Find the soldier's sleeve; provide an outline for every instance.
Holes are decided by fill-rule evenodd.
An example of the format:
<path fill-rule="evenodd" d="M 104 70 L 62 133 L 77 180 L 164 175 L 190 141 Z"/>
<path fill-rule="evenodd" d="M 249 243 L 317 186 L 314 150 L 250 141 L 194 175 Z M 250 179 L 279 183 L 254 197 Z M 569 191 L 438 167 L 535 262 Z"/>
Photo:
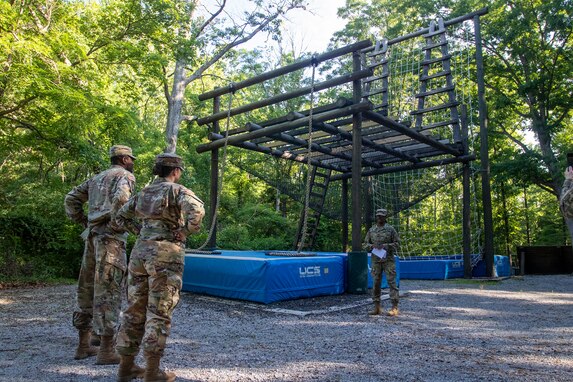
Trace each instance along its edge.
<path fill-rule="evenodd" d="M 70 191 L 66 196 L 64 202 L 65 211 L 67 216 L 73 221 L 85 227 L 87 226 L 88 220 L 83 208 L 84 203 L 88 202 L 89 196 L 89 180 L 84 182 Z"/>
<path fill-rule="evenodd" d="M 563 184 L 561 192 L 560 199 L 562 199 L 565 194 L 572 188 L 573 188 L 573 180 L 571 179 L 565 179 L 564 183 Z"/>
<path fill-rule="evenodd" d="M 180 193 L 181 210 L 184 220 L 184 225 L 181 230 L 186 236 L 190 234 L 199 232 L 202 220 L 205 214 L 204 203 L 192 192 L 187 190 Z"/>
<path fill-rule="evenodd" d="M 139 234 L 140 226 L 136 219 L 135 212 L 135 207 L 137 203 L 137 199 L 138 195 L 137 194 L 128 199 L 127 201 L 117 212 L 113 221 L 114 227 L 117 227 L 118 230 L 128 231 L 136 235 Z"/>
<path fill-rule="evenodd" d="M 387 244 L 389 248 L 391 248 L 395 254 L 398 251 L 399 247 L 399 236 L 396 230 L 392 227 L 391 238 L 391 242 Z"/>
<path fill-rule="evenodd" d="M 365 237 L 362 247 L 364 250 L 371 251 L 372 249 L 372 243 L 370 231 L 369 229 Z"/>
<path fill-rule="evenodd" d="M 128 174 L 125 176 L 121 176 L 117 181 L 112 200 L 112 204 L 110 212 L 110 224 L 113 229 L 117 231 L 124 231 L 124 229 L 116 224 L 116 217 L 119 211 L 127 202 L 133 194 L 135 189 L 135 178 L 132 174 Z"/>

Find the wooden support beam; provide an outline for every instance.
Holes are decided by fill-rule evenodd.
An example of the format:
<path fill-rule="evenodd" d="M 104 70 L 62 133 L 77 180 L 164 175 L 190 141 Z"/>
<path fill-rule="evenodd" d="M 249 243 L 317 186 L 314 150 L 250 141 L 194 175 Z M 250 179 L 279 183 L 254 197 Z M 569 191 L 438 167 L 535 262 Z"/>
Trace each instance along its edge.
<path fill-rule="evenodd" d="M 348 161 L 350 164 L 352 161 L 352 155 L 341 152 L 336 152 L 329 148 L 313 142 L 311 145 L 311 151 L 315 151 L 327 155 Z M 272 138 L 298 146 L 302 148 L 308 148 L 308 141 L 285 133 L 279 133 L 271 135 Z M 249 121 L 246 125 L 249 131 L 256 131 L 262 129 L 263 127 Z M 382 168 L 383 166 L 368 160 L 363 160 L 363 166 L 367 166 L 377 168 Z"/>
<path fill-rule="evenodd" d="M 397 157 L 401 159 L 409 161 L 413 163 L 419 162 L 419 160 L 415 157 L 405 154 L 386 145 L 376 143 L 368 139 L 363 137 L 362 140 L 362 144 L 366 147 Z M 323 122 L 313 124 L 318 128 L 333 135 L 339 135 L 346 140 L 352 143 L 352 134 L 336 127 Z"/>
<path fill-rule="evenodd" d="M 353 44 L 321 54 L 312 57 L 259 75 L 237 83 L 232 84 L 232 86 L 228 86 L 217 88 L 211 91 L 201 94 L 198 98 L 202 101 L 219 96 L 277 77 L 307 67 L 316 63 L 317 64 L 327 60 L 345 55 L 368 47 L 372 45 L 371 40 L 364 40 Z"/>
<path fill-rule="evenodd" d="M 305 117 L 294 121 L 287 122 L 264 128 L 263 129 L 239 135 L 228 137 L 228 143 L 234 145 L 237 143 L 245 142 L 257 138 L 287 131 L 308 124 L 309 117 Z M 370 102 L 362 102 L 339 109 L 319 114 L 313 115 L 313 121 L 320 122 L 342 117 L 358 112 L 369 110 L 372 106 Z M 202 153 L 210 150 L 224 146 L 225 142 L 225 138 L 208 143 L 199 145 L 195 148 L 198 153 Z"/>
<path fill-rule="evenodd" d="M 364 117 L 381 124 L 398 132 L 418 141 L 429 145 L 446 153 L 456 156 L 462 156 L 463 153 L 435 140 L 420 133 L 413 129 L 409 128 L 404 125 L 378 113 L 370 111 L 364 111 Z"/>
<path fill-rule="evenodd" d="M 377 175 L 410 170 L 422 168 L 426 168 L 445 165 L 455 163 L 472 161 L 476 159 L 475 155 L 471 154 L 466 156 L 456 157 L 446 159 L 442 159 L 430 161 L 426 161 L 420 162 L 413 164 L 397 166 L 388 166 L 382 169 L 377 169 L 365 171 L 361 172 L 361 176 L 366 176 Z M 345 179 L 352 178 L 352 173 L 345 173 L 341 174 L 336 174 L 331 177 L 331 181 L 340 180 Z"/>
<path fill-rule="evenodd" d="M 289 160 L 294 161 L 305 164 L 307 163 L 307 158 L 301 155 L 299 155 L 280 150 L 276 150 L 272 149 L 262 146 L 257 145 L 251 142 L 228 143 L 227 144 L 237 147 L 270 155 L 280 158 Z M 340 172 L 348 171 L 348 168 L 344 168 L 336 165 L 325 164 L 317 160 L 311 159 L 311 165 Z M 210 139 L 220 140 L 224 140 L 224 136 L 220 134 L 210 133 L 209 136 Z"/>
<path fill-rule="evenodd" d="M 197 119 L 197 124 L 202 125 L 226 118 L 230 115 L 231 116 L 251 111 L 260 108 L 309 94 L 313 91 L 318 91 L 334 87 L 343 84 L 361 79 L 372 75 L 372 71 L 369 69 L 362 70 L 343 75 L 329 80 L 318 83 L 313 86 L 309 86 L 285 93 L 274 96 L 266 99 L 237 107 L 230 110 L 218 112 L 206 117 Z"/>

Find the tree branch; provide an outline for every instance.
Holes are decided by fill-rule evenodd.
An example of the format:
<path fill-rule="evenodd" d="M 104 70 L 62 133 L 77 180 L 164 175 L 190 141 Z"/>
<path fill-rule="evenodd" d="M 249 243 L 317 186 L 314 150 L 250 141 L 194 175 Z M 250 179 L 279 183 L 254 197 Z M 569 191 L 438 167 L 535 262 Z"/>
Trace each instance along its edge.
<path fill-rule="evenodd" d="M 162 81 L 163 82 L 163 86 L 164 94 L 168 102 L 170 102 L 171 98 L 168 85 L 167 78 L 167 71 L 165 66 L 163 64 L 162 67 L 163 73 L 164 75 Z"/>
<path fill-rule="evenodd" d="M 223 0 L 221 5 L 220 7 L 215 13 L 211 14 L 211 17 L 206 21 L 201 26 L 197 31 L 194 36 L 194 39 L 197 39 L 205 29 L 215 18 L 219 16 L 219 14 L 223 11 L 225 6 L 226 6 L 226 0 Z"/>
<path fill-rule="evenodd" d="M 0 117 L 2 117 L 6 115 L 14 112 L 22 108 L 29 103 L 40 96 L 36 95 L 28 98 L 19 102 L 17 105 L 9 109 L 4 110 L 0 110 Z"/>
<path fill-rule="evenodd" d="M 184 85 L 186 86 L 193 81 L 202 75 L 204 71 L 211 67 L 214 64 L 229 51 L 235 47 L 244 43 L 250 40 L 259 32 L 268 26 L 271 22 L 275 20 L 283 14 L 295 8 L 301 7 L 297 5 L 291 5 L 285 10 L 279 9 L 267 18 L 247 35 L 241 38 L 238 36 L 231 42 L 226 45 L 218 52 L 206 62 L 198 68 L 195 72 L 185 79 Z M 244 29 L 246 29 L 246 24 Z"/>

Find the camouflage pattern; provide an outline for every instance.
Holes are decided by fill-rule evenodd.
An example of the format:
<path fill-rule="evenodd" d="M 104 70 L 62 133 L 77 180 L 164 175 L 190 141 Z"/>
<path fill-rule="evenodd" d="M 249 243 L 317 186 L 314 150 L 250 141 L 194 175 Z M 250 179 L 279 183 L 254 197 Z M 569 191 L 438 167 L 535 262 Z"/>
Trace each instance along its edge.
<path fill-rule="evenodd" d="M 125 246 L 127 232 L 113 223 L 116 214 L 131 196 L 135 188 L 135 179 L 132 173 L 119 166 L 113 166 L 76 187 L 66 195 L 64 204 L 67 215 L 74 221 L 87 227 L 82 236 L 85 240 L 85 244 L 77 291 L 77 309 L 73 315 L 73 324 L 78 330 L 93 329 L 97 335 L 112 336 L 117 328 L 121 304 L 121 285 L 127 269 Z M 84 203 L 88 203 L 88 213 L 86 217 L 83 208 Z"/>
<path fill-rule="evenodd" d="M 123 313 L 123 317 L 116 344 L 116 349 L 119 354 L 129 356 L 137 354 L 142 343 L 146 353 L 162 356 L 170 333 L 172 313 L 178 302 L 182 283 L 185 249 L 185 239 L 187 235 L 198 232 L 204 215 L 203 202 L 184 186 L 167 181 L 163 178 L 157 178 L 152 184 L 130 199 L 119 212 L 116 220 L 119 226 L 136 231 L 140 229 L 139 236 L 131 253 L 128 271 L 128 305 Z M 135 219 L 141 220 L 141 229 L 135 223 Z"/>
<path fill-rule="evenodd" d="M 560 208 L 565 218 L 569 219 L 573 219 L 573 179 L 565 179 L 564 183 L 562 187 L 560 198 Z"/>
<path fill-rule="evenodd" d="M 119 156 L 128 156 L 135 160 L 136 158 L 137 157 L 133 156 L 132 150 L 130 147 L 122 145 L 115 145 L 110 148 L 109 155 L 110 159 L 111 158 Z"/>
<path fill-rule="evenodd" d="M 387 223 L 382 226 L 375 225 L 367 232 L 363 246 L 364 249 L 371 251 L 373 247 L 377 247 L 384 246 L 387 252 L 386 259 L 381 259 L 376 255 L 371 255 L 371 262 L 373 279 L 373 302 L 380 302 L 381 291 L 382 272 L 385 272 L 390 291 L 390 298 L 393 305 L 397 305 L 399 300 L 399 292 L 396 281 L 396 270 L 395 259 L 399 245 L 399 236 L 395 229 Z"/>

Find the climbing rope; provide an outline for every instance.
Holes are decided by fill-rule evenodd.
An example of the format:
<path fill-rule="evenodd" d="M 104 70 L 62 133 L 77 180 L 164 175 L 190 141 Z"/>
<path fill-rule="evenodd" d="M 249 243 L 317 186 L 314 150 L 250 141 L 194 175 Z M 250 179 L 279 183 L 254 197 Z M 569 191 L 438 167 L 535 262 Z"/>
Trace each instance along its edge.
<path fill-rule="evenodd" d="M 218 179 L 218 186 L 216 198 L 216 205 L 214 210 L 210 228 L 208 236 L 206 240 L 197 250 L 202 250 L 210 241 L 213 235 L 217 221 L 220 202 L 221 196 L 223 178 L 226 166 L 227 158 L 227 151 L 230 121 L 231 113 L 231 109 L 233 97 L 235 91 L 235 87 L 233 83 L 229 84 L 229 88 L 231 91 L 229 94 L 229 99 L 228 103 L 225 133 L 223 149 L 223 157 L 221 169 L 220 168 Z"/>
<path fill-rule="evenodd" d="M 313 120 L 314 96 L 315 73 L 318 62 L 315 55 L 313 56 L 311 61 L 312 65 L 311 90 L 310 95 L 309 122 L 308 129 L 307 162 L 307 174 L 305 194 L 305 200 L 303 222 L 301 236 L 297 249 L 297 252 L 301 252 L 304 246 L 306 240 L 307 232 L 309 204 L 310 204 L 311 172 L 312 165 L 311 164 L 312 142 Z"/>

